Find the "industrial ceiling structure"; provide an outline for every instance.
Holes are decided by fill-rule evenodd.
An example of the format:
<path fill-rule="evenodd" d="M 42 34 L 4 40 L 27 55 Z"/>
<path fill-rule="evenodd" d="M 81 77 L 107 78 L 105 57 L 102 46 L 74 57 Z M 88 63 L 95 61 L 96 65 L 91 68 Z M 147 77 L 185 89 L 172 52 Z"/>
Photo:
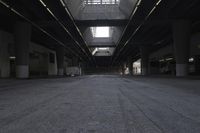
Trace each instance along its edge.
<path fill-rule="evenodd" d="M 140 56 L 139 46 L 149 46 L 151 51 L 155 51 L 172 43 L 172 36 L 171 25 L 173 20 L 178 19 L 191 19 L 193 28 L 192 31 L 194 33 L 199 30 L 200 26 L 199 20 L 200 16 L 199 12 L 200 10 L 200 0 L 194 0 L 190 1 L 186 0 L 112 0 L 28 0 L 0 0 L 0 14 L 1 18 L 0 27 L 9 32 L 13 32 L 13 22 L 20 20 L 27 21 L 31 23 L 33 27 L 32 40 L 41 44 L 51 49 L 55 49 L 58 44 L 66 48 L 66 56 L 70 57 L 77 56 L 82 62 L 87 62 L 91 65 L 102 66 L 113 66 L 118 65 L 129 57 L 133 57 L 136 61 Z M 103 27 L 108 30 L 106 31 L 102 30 L 103 34 L 96 32 Z"/>

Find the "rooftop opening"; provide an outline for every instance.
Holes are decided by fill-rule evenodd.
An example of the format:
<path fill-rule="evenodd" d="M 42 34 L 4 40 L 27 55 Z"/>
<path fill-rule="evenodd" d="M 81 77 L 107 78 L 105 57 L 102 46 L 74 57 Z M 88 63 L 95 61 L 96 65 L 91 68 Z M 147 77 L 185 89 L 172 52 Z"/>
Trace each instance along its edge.
<path fill-rule="evenodd" d="M 102 48 L 98 48 L 99 51 L 105 51 L 110 49 L 108 47 L 104 47 Z"/>
<path fill-rule="evenodd" d="M 109 50 L 109 47 L 99 47 L 101 48 L 96 48 L 93 50 L 92 55 L 94 55 L 99 52 L 107 52 L 108 54 Z"/>
<path fill-rule="evenodd" d="M 113 53 L 115 48 L 107 47 L 97 47 L 93 49 L 92 50 L 92 55 L 95 56 L 112 56 Z"/>
<path fill-rule="evenodd" d="M 110 36 L 110 27 L 91 27 L 91 30 L 94 38 L 109 38 Z"/>
<path fill-rule="evenodd" d="M 119 1 L 121 0 L 84 0 L 84 4 L 87 5 L 99 5 L 112 4 L 119 4 Z"/>

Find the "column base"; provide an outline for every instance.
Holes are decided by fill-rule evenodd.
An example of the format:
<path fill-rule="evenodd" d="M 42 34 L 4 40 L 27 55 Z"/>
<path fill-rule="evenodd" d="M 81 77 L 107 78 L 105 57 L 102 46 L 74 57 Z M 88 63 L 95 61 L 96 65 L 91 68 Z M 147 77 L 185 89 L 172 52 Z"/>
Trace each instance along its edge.
<path fill-rule="evenodd" d="M 58 74 L 59 76 L 63 76 L 64 74 L 64 69 L 58 69 Z"/>
<path fill-rule="evenodd" d="M 6 63 L 7 64 L 3 64 L 0 68 L 0 77 L 3 78 L 9 78 L 10 76 L 10 68 L 8 64 Z"/>
<path fill-rule="evenodd" d="M 147 75 L 148 73 L 148 69 L 146 68 L 142 68 L 142 70 L 141 74 L 143 75 Z"/>
<path fill-rule="evenodd" d="M 188 64 L 176 64 L 176 76 L 179 77 L 187 76 L 188 74 Z"/>
<path fill-rule="evenodd" d="M 29 66 L 27 65 L 17 65 L 16 68 L 16 78 L 29 78 Z"/>

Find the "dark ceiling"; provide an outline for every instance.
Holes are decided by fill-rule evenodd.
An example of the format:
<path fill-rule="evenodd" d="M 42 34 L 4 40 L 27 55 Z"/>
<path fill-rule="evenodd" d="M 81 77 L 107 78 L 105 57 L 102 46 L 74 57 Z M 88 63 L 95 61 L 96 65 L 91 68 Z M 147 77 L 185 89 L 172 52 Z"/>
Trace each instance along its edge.
<path fill-rule="evenodd" d="M 13 32 L 13 27 L 16 21 L 27 21 L 32 23 L 33 27 L 32 40 L 41 44 L 49 48 L 54 49 L 58 45 L 63 45 L 66 49 L 66 55 L 70 57 L 75 56 L 79 57 L 80 60 L 101 66 L 117 65 L 123 61 L 130 57 L 137 59 L 139 58 L 139 46 L 144 45 L 150 46 L 152 51 L 155 51 L 163 47 L 172 43 L 172 39 L 171 24 L 175 19 L 187 19 L 191 20 L 192 24 L 192 32 L 194 33 L 200 31 L 200 25 L 199 21 L 200 15 L 200 1 L 198 0 L 143 0 L 139 6 L 136 5 L 129 20 L 95 20 L 91 21 L 89 20 L 75 21 L 69 12 L 67 12 L 67 7 L 63 7 L 59 0 L 43 0 L 46 5 L 46 7 L 38 0 L 0 0 L 0 13 L 1 19 L 0 23 L 1 29 L 11 32 Z M 93 57 L 79 29 L 79 26 L 122 26 L 126 27 L 118 43 L 115 51 L 113 57 Z M 158 4 L 156 3 L 161 2 Z"/>

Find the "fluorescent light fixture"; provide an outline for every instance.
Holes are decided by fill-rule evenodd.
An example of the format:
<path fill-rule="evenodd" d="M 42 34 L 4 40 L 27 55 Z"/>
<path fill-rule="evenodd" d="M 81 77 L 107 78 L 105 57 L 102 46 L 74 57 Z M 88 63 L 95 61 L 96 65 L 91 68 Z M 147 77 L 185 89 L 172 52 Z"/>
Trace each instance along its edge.
<path fill-rule="evenodd" d="M 137 6 L 139 6 L 141 4 L 142 0 L 138 0 Z"/>
<path fill-rule="evenodd" d="M 158 61 L 160 62 L 164 62 L 166 60 L 162 59 L 160 60 Z"/>
<path fill-rule="evenodd" d="M 167 58 L 166 61 L 170 61 L 174 59 L 172 58 Z"/>
<path fill-rule="evenodd" d="M 194 62 L 194 58 L 191 58 L 190 57 L 189 62 Z"/>
<path fill-rule="evenodd" d="M 41 4 L 45 7 L 46 7 L 46 4 L 41 0 L 39 0 Z"/>
<path fill-rule="evenodd" d="M 63 6 L 64 8 L 65 6 L 65 4 L 63 0 L 60 0 L 60 1 Z"/>
<path fill-rule="evenodd" d="M 12 56 L 8 58 L 12 59 L 16 59 L 16 57 L 14 56 Z"/>

